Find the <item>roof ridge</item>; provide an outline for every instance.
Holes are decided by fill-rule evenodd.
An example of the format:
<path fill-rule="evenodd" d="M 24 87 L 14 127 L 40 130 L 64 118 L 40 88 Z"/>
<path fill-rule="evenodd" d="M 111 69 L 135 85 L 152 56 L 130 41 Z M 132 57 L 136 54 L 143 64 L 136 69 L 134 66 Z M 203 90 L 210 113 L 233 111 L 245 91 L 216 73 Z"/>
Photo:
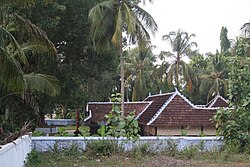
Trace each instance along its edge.
<path fill-rule="evenodd" d="M 161 96 L 163 96 L 175 93 L 176 92 L 170 92 L 161 94 L 150 95 L 145 98 L 145 100 L 150 97 Z"/>
<path fill-rule="evenodd" d="M 177 94 L 183 98 L 184 100 L 185 101 L 194 108 L 197 108 L 192 102 L 183 95 L 176 89 Z"/>
<path fill-rule="evenodd" d="M 215 103 L 218 99 L 219 98 L 221 98 L 224 102 L 228 103 L 228 101 L 218 94 L 214 97 L 216 98 L 214 98 L 209 102 L 213 101 L 212 102 L 208 107 L 209 108 L 211 108 Z"/>
<path fill-rule="evenodd" d="M 147 124 L 148 125 L 149 125 L 154 122 L 156 118 L 160 115 L 165 108 L 172 100 L 178 93 L 178 91 L 176 91 L 172 94 L 171 98 L 170 96 L 169 98 L 161 107 L 156 113 L 150 120 Z"/>
<path fill-rule="evenodd" d="M 136 120 L 140 118 L 140 117 L 148 108 L 153 102 L 154 101 L 148 101 L 149 103 L 144 109 L 144 110 L 139 113 L 135 119 L 136 119 Z"/>

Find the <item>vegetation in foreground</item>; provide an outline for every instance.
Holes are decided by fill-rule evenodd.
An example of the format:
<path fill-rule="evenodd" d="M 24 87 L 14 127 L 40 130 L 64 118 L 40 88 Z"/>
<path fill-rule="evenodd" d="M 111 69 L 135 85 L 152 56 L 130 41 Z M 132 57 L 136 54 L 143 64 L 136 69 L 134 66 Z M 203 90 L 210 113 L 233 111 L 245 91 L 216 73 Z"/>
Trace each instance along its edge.
<path fill-rule="evenodd" d="M 115 144 L 111 142 L 103 141 L 96 141 L 88 144 L 86 149 L 84 152 L 75 145 L 72 146 L 63 150 L 61 150 L 56 146 L 48 152 L 42 153 L 33 150 L 29 155 L 28 160 L 25 167 L 38 167 L 47 166 L 51 167 L 58 166 L 62 167 L 75 166 L 86 166 L 90 167 L 93 166 L 97 167 L 102 166 L 102 167 L 109 166 L 128 166 L 132 167 L 147 166 L 216 166 L 250 166 L 250 155 L 245 153 L 240 153 L 235 150 L 239 150 L 233 146 L 224 148 L 221 150 L 210 152 L 202 152 L 200 146 L 194 146 L 178 151 L 176 145 L 173 144 L 162 152 L 158 152 L 150 151 L 148 145 L 142 145 L 127 152 L 120 148 Z"/>

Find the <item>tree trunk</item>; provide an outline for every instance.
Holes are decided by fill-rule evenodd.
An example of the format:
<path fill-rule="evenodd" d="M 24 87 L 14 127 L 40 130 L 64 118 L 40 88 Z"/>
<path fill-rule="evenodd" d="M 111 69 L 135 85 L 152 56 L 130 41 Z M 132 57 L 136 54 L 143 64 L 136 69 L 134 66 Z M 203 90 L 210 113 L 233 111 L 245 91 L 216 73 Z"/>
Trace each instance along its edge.
<path fill-rule="evenodd" d="M 180 84 L 179 86 L 180 83 L 179 82 L 179 70 L 180 58 L 180 54 L 181 53 L 177 52 L 177 56 L 176 69 L 176 86 L 179 91 L 180 87 L 179 89 Z"/>
<path fill-rule="evenodd" d="M 41 127 L 46 127 L 45 118 L 45 116 L 44 118 L 45 114 L 43 112 L 39 111 L 38 120 L 38 126 Z"/>
<path fill-rule="evenodd" d="M 124 107 L 125 109 L 124 102 L 125 93 L 124 90 L 124 61 L 123 56 L 122 43 L 122 39 L 120 42 L 120 60 L 121 72 L 120 70 L 121 76 L 121 115 L 123 119 L 124 117 Z"/>

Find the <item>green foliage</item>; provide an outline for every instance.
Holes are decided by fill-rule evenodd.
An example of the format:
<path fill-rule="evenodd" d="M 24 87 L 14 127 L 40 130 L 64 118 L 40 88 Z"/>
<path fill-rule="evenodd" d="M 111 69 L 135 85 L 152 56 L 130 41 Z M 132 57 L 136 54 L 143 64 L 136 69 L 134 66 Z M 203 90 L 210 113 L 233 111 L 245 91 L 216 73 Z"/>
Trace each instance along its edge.
<path fill-rule="evenodd" d="M 182 129 L 181 132 L 181 136 L 187 136 L 187 130 Z"/>
<path fill-rule="evenodd" d="M 121 115 L 121 110 L 120 108 L 121 104 L 119 103 L 121 99 L 120 98 L 119 96 L 116 96 L 120 94 L 113 94 L 111 97 L 111 101 L 114 102 L 112 109 L 110 113 L 105 115 L 105 117 L 107 121 L 106 123 L 105 136 L 120 137 L 126 137 L 129 139 L 137 139 L 139 136 L 139 127 L 138 122 L 139 121 L 135 120 L 135 114 L 134 112 L 130 112 L 127 116 L 123 118 Z"/>
<path fill-rule="evenodd" d="M 226 53 L 230 47 L 230 42 L 227 36 L 228 31 L 226 27 L 223 26 L 221 29 L 220 35 L 220 39 L 221 53 Z"/>
<path fill-rule="evenodd" d="M 36 167 L 40 162 L 41 164 L 41 160 L 40 157 L 39 152 L 35 151 L 37 150 L 33 150 L 28 154 L 27 161 L 25 164 L 25 167 Z"/>
<path fill-rule="evenodd" d="M 169 156 L 175 157 L 178 153 L 178 147 L 177 149 L 178 145 L 178 142 L 170 139 L 168 140 L 167 141 L 167 146 L 163 152 L 163 153 L 168 155 Z"/>
<path fill-rule="evenodd" d="M 169 52 L 162 51 L 160 55 L 161 57 L 172 58 L 174 57 L 174 61 L 168 68 L 167 74 L 167 78 L 170 84 L 174 85 L 177 89 L 182 90 L 183 87 L 187 88 L 187 90 L 192 91 L 192 88 L 193 84 L 191 79 L 192 75 L 191 70 L 188 65 L 182 60 L 183 56 L 190 56 L 193 51 L 190 49 L 194 46 L 197 47 L 197 43 L 191 41 L 191 38 L 196 36 L 193 34 L 190 35 L 186 32 L 185 32 L 180 29 L 179 28 L 176 32 L 172 31 L 162 37 L 163 40 L 168 40 L 171 46 L 173 53 Z"/>
<path fill-rule="evenodd" d="M 132 149 L 132 150 L 129 151 L 129 156 L 134 158 L 138 161 L 143 161 L 145 157 L 151 156 L 155 155 L 154 151 L 150 150 L 150 144 L 146 143 L 144 144 L 139 144 L 138 146 L 134 146 Z"/>
<path fill-rule="evenodd" d="M 195 145 L 188 146 L 186 147 L 180 152 L 181 156 L 186 157 L 184 158 L 190 159 L 194 158 L 194 157 L 199 155 L 204 149 L 204 142 L 200 142 L 199 144 Z"/>
<path fill-rule="evenodd" d="M 245 151 L 249 152 L 249 147 L 247 147 L 250 143 L 250 135 L 248 134 L 250 127 L 250 84 L 249 86 L 250 80 L 250 58 L 245 55 L 245 45 L 243 40 L 239 40 L 236 51 L 237 56 L 231 58 L 230 61 L 229 85 L 229 95 L 230 105 L 234 108 L 230 110 L 219 110 L 214 117 L 216 121 L 219 134 L 224 136 L 224 138 L 227 144 L 232 144 L 238 146 L 240 149 L 240 151 Z"/>
<path fill-rule="evenodd" d="M 120 150 L 122 149 L 120 148 L 119 148 L 116 142 L 112 140 L 98 140 L 96 141 L 88 142 L 86 148 L 86 152 L 88 156 L 93 156 L 91 157 L 100 156 L 109 156 L 114 154 Z"/>
<path fill-rule="evenodd" d="M 32 131 L 32 136 L 36 137 L 37 136 L 43 136 L 43 133 L 40 131 L 34 131 L 33 133 Z"/>
<path fill-rule="evenodd" d="M 125 54 L 125 78 L 126 78 L 125 82 L 125 86 L 127 90 L 127 94 L 130 89 L 132 92 L 132 101 L 140 101 L 144 99 L 145 99 L 150 88 L 150 86 L 154 84 L 155 80 L 152 80 L 152 74 L 155 69 L 156 56 L 152 53 L 153 46 L 147 44 L 146 48 L 142 48 L 138 47 L 130 50 Z"/>
<path fill-rule="evenodd" d="M 69 136 L 69 133 L 67 132 L 65 132 L 65 128 L 62 127 L 58 128 L 58 133 L 54 135 L 57 136 Z"/>

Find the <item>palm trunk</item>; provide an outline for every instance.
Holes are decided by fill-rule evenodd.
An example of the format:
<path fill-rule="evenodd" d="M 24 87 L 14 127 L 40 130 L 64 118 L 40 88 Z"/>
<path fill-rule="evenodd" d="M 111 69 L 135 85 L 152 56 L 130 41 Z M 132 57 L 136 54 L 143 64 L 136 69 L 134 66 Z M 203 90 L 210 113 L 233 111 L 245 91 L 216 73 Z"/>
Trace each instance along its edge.
<path fill-rule="evenodd" d="M 180 58 L 180 54 L 181 53 L 177 52 L 177 58 L 176 71 L 176 86 L 179 91 L 179 70 Z"/>
<path fill-rule="evenodd" d="M 120 70 L 121 76 L 121 117 L 124 118 L 124 107 L 125 109 L 124 102 L 125 93 L 124 90 L 124 61 L 123 56 L 122 43 L 122 39 L 120 42 L 120 58 L 121 72 Z"/>

